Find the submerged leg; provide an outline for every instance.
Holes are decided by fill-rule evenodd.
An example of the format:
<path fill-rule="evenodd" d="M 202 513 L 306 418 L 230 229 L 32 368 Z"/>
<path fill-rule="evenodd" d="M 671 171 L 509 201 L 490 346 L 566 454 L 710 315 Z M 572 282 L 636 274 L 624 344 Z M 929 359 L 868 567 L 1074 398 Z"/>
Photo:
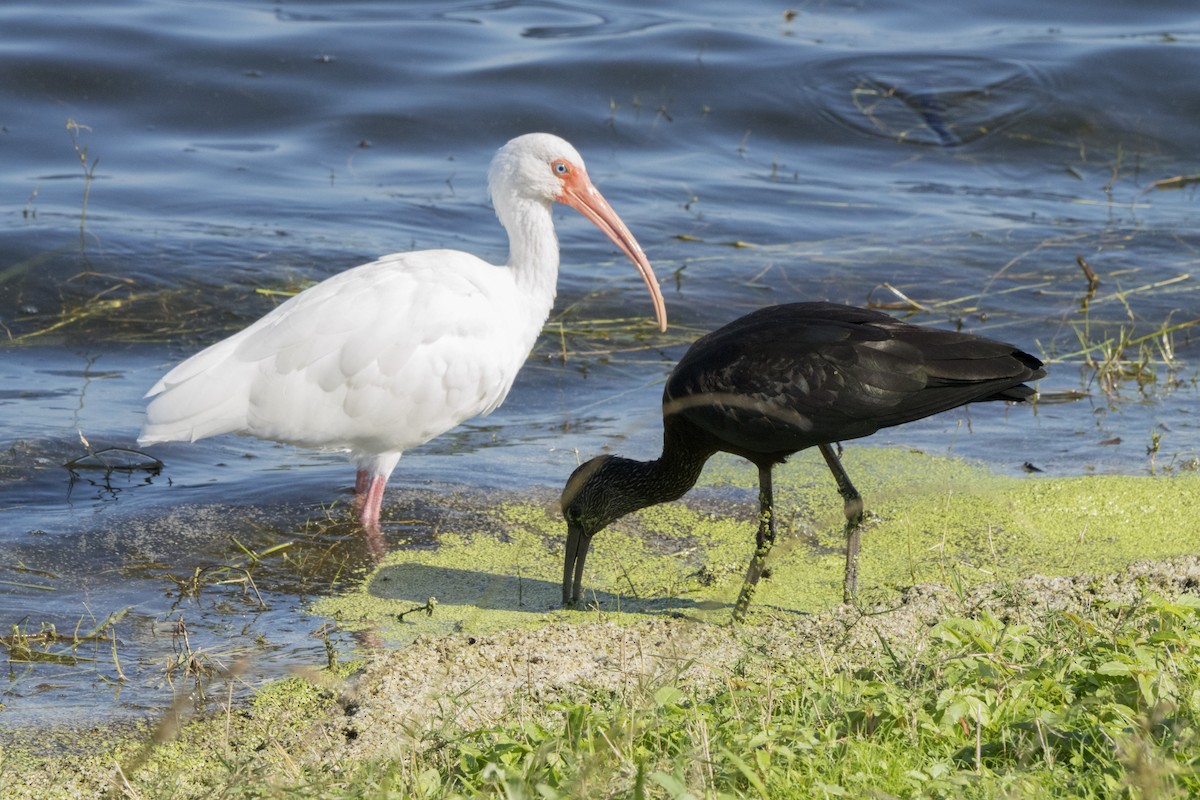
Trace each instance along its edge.
<path fill-rule="evenodd" d="M 864 504 L 861 496 L 850 480 L 831 445 L 821 444 L 819 449 L 835 479 L 840 494 L 845 502 L 844 511 L 846 519 L 846 566 L 844 582 L 844 602 L 850 603 L 856 592 L 858 568 L 858 558 L 861 540 L 861 529 L 864 517 Z"/>
<path fill-rule="evenodd" d="M 388 477 L 387 475 L 370 475 L 365 490 L 356 495 L 356 504 L 360 523 L 363 529 L 367 546 L 377 560 L 386 554 L 386 546 L 383 538 L 380 522 L 382 500 Z"/>
<path fill-rule="evenodd" d="M 386 485 L 401 456 L 399 452 L 391 453 L 355 455 L 351 457 L 356 466 L 355 495 L 355 508 L 363 527 L 378 527 L 383 496 Z"/>
<path fill-rule="evenodd" d="M 368 529 L 373 528 L 378 529 L 381 513 L 382 500 L 384 495 L 388 476 L 384 475 L 371 475 L 366 490 L 361 497 L 361 504 L 359 508 L 359 518 L 363 527 Z"/>
<path fill-rule="evenodd" d="M 358 456 L 353 459 L 356 465 L 355 500 L 355 508 L 361 525 L 366 535 L 366 541 L 373 554 L 380 558 L 385 552 L 385 545 L 380 525 L 381 507 L 387 482 L 401 455 L 399 452 Z"/>
<path fill-rule="evenodd" d="M 766 559 L 775 541 L 776 530 L 773 509 L 772 466 L 759 466 L 760 500 L 759 526 L 756 535 L 756 549 L 749 565 L 745 579 L 734 608 L 733 618 L 736 623 L 743 620 L 758 582 L 764 570 Z"/>

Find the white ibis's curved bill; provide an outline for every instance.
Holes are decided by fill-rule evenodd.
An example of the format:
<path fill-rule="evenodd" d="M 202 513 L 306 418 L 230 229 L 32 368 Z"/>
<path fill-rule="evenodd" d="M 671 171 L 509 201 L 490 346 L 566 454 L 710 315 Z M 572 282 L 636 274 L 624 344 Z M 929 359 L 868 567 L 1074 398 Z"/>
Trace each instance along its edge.
<path fill-rule="evenodd" d="M 607 235 L 637 267 L 650 293 L 660 331 L 665 332 L 667 328 L 667 318 L 664 298 L 651 266 L 641 247 L 627 227 L 591 182 L 583 168 L 576 166 L 562 176 L 563 189 L 557 200 L 575 209 Z"/>

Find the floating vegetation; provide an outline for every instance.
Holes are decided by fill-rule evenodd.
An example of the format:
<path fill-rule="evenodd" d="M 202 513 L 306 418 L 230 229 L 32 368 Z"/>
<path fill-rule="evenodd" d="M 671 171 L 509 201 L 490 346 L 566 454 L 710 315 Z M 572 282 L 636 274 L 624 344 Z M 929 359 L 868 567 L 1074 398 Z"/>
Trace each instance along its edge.
<path fill-rule="evenodd" d="M 1015 276 L 1010 268 L 1043 248 L 1079 247 L 1079 240 L 1042 243 L 1010 260 L 979 291 L 937 296 L 938 286 L 908 287 L 885 282 L 867 294 L 865 305 L 891 311 L 963 318 L 996 307 L 996 301 L 1003 296 L 1062 296 L 1074 308 L 1064 313 L 1065 331 L 1071 340 L 1041 340 L 1042 354 L 1051 364 L 1077 363 L 1092 374 L 1083 382 L 1099 384 L 1107 395 L 1114 395 L 1123 382 L 1134 382 L 1140 389 L 1153 382 L 1154 367 L 1176 367 L 1176 337 L 1200 326 L 1200 318 L 1151 322 L 1136 319 L 1132 303 L 1139 298 L 1165 299 L 1177 293 L 1180 307 L 1192 302 L 1199 287 L 1190 272 L 1122 287 L 1117 281 L 1138 273 L 1132 269 L 1103 281 L 1095 268 L 1081 256 L 1074 256 L 1085 280 L 1073 284 L 1067 277 L 1046 277 L 1044 273 Z M 276 286 L 234 287 L 198 294 L 181 288 L 142 289 L 130 278 L 93 272 L 76 274 L 63 288 L 60 309 L 19 314 L 0 328 L 0 347 L 26 345 L 51 339 L 102 336 L 110 341 L 155 342 L 196 340 L 197 345 L 246 324 L 307 285 L 285 281 Z M 533 355 L 586 369 L 589 363 L 628 360 L 644 353 L 668 367 L 671 360 L 660 354 L 665 348 L 688 344 L 706 332 L 706 328 L 673 324 L 667 334 L 658 334 L 648 316 L 592 317 L 585 312 L 607 293 L 596 291 L 560 308 L 549 320 Z M 0 277 L 0 284 L 24 273 L 55 255 L 51 253 L 8 268 Z M 743 286 L 771 289 L 765 268 Z M 761 246 L 768 260 L 796 245 Z M 1003 276 L 1011 284 L 998 289 L 991 284 Z M 687 265 L 704 263 L 704 256 L 688 259 Z M 86 290 L 75 295 L 70 290 L 77 286 Z"/>
<path fill-rule="evenodd" d="M 1163 322 L 1160 327 L 1149 333 L 1133 336 L 1133 325 L 1119 325 L 1113 335 L 1101 334 L 1101 339 L 1091 331 L 1088 320 L 1072 325 L 1079 342 L 1079 350 L 1058 355 L 1054 360 L 1062 364 L 1079 358 L 1091 375 L 1089 382 L 1097 383 L 1107 397 L 1116 397 L 1122 384 L 1133 381 L 1141 390 L 1159 381 L 1155 367 L 1164 367 L 1167 371 L 1169 381 L 1177 380 L 1173 377 L 1178 367 L 1175 351 L 1174 334 L 1200 325 L 1200 317 L 1179 323 Z"/>
<path fill-rule="evenodd" d="M 28 626 L 29 616 L 12 626 L 11 634 L 0 636 L 0 645 L 4 650 L 10 663 L 46 663 L 67 666 L 74 666 L 83 662 L 94 662 L 97 658 L 80 654 L 79 649 L 86 645 L 106 644 L 110 647 L 112 659 L 119 679 L 125 680 L 117 653 L 116 624 L 121 621 L 131 608 L 126 608 L 111 614 L 88 630 L 83 629 L 84 622 L 81 617 L 74 630 L 68 633 L 61 632 L 53 623 L 42 622 L 35 630 Z"/>
<path fill-rule="evenodd" d="M 1181 175 L 1153 181 L 1149 184 L 1152 188 L 1160 190 L 1175 189 L 1181 189 L 1191 185 L 1200 184 L 1200 174 L 1193 174 L 1191 175 Z"/>
<path fill-rule="evenodd" d="M 39 344 L 58 339 L 70 340 L 101 337 L 108 342 L 134 343 L 195 341 L 199 343 L 219 334 L 238 330 L 271 309 L 278 299 L 295 294 L 299 289 L 284 278 L 276 288 L 235 286 L 206 288 L 202 293 L 187 287 L 144 288 L 135 278 L 84 270 L 69 277 L 58 288 L 58 307 L 51 309 L 28 306 L 19 309 L 0 325 L 0 347 Z M 68 258 L 68 251 L 60 248 L 23 260 L 0 272 L 0 287 L 46 269 L 57 260 Z"/>

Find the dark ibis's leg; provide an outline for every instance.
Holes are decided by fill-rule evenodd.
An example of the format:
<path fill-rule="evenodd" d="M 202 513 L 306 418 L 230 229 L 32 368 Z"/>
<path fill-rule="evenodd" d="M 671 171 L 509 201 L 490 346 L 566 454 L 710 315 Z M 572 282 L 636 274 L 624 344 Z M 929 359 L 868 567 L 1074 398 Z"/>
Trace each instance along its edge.
<path fill-rule="evenodd" d="M 743 586 L 739 594 L 733 614 L 734 621 L 739 622 L 743 620 L 758 582 L 764 570 L 766 559 L 774 543 L 776 529 L 773 508 L 772 465 L 759 466 L 760 498 L 759 526 L 756 535 L 756 549 L 750 563 Z"/>
<path fill-rule="evenodd" d="M 834 477 L 840 494 L 845 502 L 844 511 L 846 519 L 846 567 L 844 583 L 844 602 L 849 603 L 855 597 L 858 571 L 858 559 L 861 536 L 861 528 L 864 516 L 864 504 L 860 494 L 851 482 L 832 446 L 828 444 L 820 444 L 819 449 Z"/>

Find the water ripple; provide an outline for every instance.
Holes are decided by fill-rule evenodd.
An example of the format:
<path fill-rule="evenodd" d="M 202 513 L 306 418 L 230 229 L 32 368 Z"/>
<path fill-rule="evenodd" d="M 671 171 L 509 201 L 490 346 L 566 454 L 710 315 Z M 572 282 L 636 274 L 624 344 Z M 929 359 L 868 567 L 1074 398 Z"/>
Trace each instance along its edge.
<path fill-rule="evenodd" d="M 834 58 L 819 62 L 805 72 L 803 90 L 826 120 L 860 134 L 921 146 L 956 147 L 972 144 L 1007 129 L 1047 100 L 1047 78 L 1029 65 L 985 56 L 901 52 Z"/>

